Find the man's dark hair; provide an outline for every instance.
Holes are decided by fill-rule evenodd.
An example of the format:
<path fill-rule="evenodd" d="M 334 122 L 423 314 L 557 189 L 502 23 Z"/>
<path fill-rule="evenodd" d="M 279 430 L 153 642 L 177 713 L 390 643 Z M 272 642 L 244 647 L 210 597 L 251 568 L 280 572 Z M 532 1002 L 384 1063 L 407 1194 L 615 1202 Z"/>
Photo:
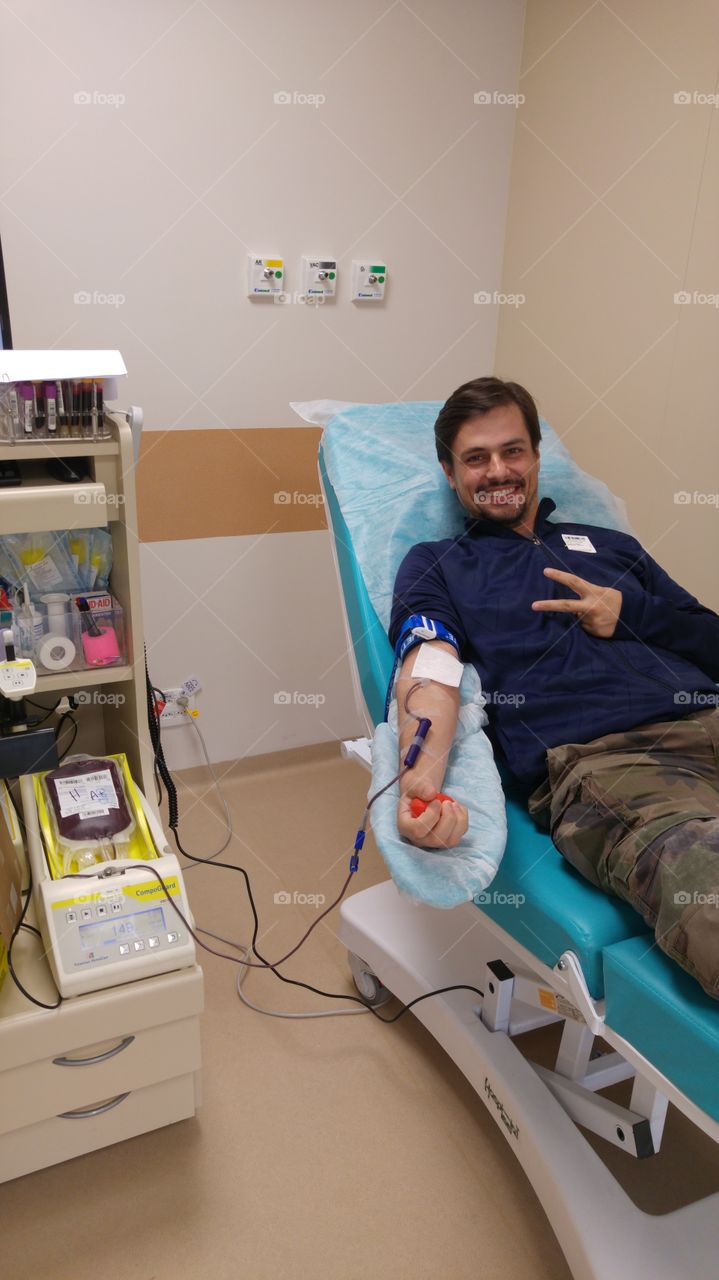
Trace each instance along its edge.
<path fill-rule="evenodd" d="M 521 385 L 492 377 L 482 377 L 466 383 L 459 387 L 448 399 L 441 410 L 435 424 L 435 441 L 438 460 L 452 465 L 454 440 L 461 426 L 471 418 L 481 416 L 501 405 L 517 404 L 522 413 L 534 452 L 538 452 L 541 436 L 541 432 L 537 407 L 531 394 Z"/>

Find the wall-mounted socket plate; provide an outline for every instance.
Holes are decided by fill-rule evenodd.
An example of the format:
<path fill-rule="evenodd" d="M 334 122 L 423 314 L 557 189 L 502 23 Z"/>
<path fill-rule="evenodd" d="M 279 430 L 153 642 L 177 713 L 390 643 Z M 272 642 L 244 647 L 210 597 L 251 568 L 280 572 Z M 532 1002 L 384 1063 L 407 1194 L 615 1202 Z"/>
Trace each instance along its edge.
<path fill-rule="evenodd" d="M 177 727 L 183 725 L 189 725 L 190 717 L 198 714 L 194 702 L 194 698 L 189 696 L 185 687 L 164 689 L 166 703 L 160 715 L 160 727 L 161 731 L 167 728 Z M 178 696 L 188 697 L 187 713 L 177 702 Z"/>
<path fill-rule="evenodd" d="M 353 260 L 351 274 L 351 297 L 353 302 L 383 302 L 385 295 L 385 284 L 387 276 L 387 267 L 380 261 L 367 261 Z"/>

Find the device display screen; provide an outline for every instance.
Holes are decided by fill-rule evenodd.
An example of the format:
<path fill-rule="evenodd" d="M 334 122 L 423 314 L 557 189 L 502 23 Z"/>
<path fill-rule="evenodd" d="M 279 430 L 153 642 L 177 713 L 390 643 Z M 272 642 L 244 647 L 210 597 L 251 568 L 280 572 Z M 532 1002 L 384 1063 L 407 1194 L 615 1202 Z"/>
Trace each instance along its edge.
<path fill-rule="evenodd" d="M 165 917 L 162 908 L 156 907 L 122 917 L 120 920 L 111 920 L 89 923 L 79 927 L 81 948 L 85 950 L 95 950 L 135 938 L 145 938 L 159 933 L 165 929 Z"/>

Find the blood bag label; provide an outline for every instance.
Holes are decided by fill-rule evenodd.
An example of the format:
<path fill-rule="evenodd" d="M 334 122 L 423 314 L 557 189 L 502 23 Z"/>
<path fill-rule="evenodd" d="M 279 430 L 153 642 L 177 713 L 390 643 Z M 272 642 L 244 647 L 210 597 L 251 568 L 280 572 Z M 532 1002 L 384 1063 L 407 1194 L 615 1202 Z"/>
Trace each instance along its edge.
<path fill-rule="evenodd" d="M 61 817 L 77 816 L 84 818 L 109 815 L 109 810 L 119 808 L 119 802 L 111 776 L 107 769 L 67 778 L 54 780 Z"/>

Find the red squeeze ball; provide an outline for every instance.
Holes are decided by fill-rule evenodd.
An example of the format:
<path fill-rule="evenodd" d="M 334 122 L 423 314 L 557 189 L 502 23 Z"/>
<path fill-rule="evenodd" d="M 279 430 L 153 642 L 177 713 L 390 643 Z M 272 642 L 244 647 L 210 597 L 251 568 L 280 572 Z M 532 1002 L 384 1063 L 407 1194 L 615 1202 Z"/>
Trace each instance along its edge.
<path fill-rule="evenodd" d="M 424 813 L 430 802 L 417 797 L 411 799 L 411 810 L 412 816 L 416 818 L 420 816 Z M 444 793 L 437 793 L 436 799 L 441 802 L 453 799 Z"/>

